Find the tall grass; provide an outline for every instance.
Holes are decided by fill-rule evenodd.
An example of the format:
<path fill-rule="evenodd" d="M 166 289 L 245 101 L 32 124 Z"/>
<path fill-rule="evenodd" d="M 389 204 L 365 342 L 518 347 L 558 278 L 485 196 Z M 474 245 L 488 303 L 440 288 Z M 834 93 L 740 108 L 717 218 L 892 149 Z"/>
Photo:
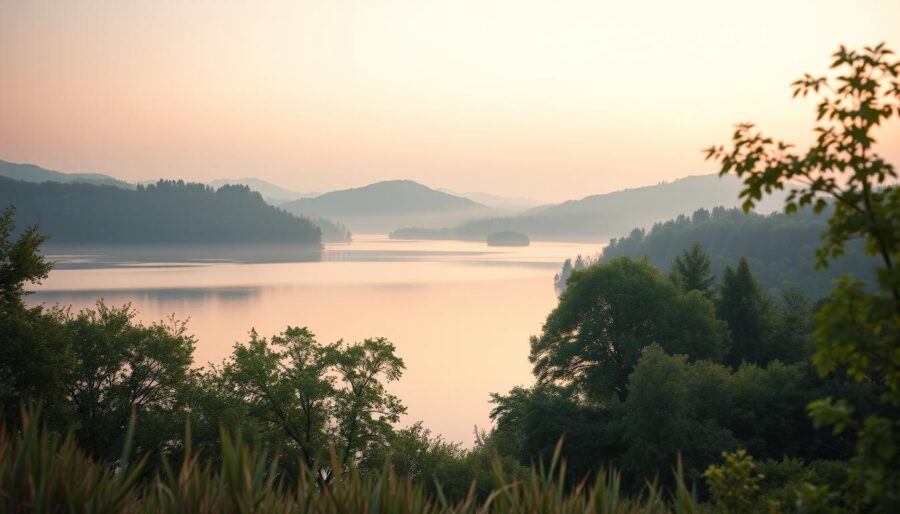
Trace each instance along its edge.
<path fill-rule="evenodd" d="M 623 495 L 619 475 L 614 472 L 599 472 L 595 480 L 568 490 L 565 486 L 565 467 L 556 458 L 548 469 L 535 468 L 528 479 L 515 482 L 504 478 L 500 465 L 494 466 L 499 485 L 483 502 L 476 501 L 473 487 L 465 500 L 450 504 L 440 493 L 430 498 L 421 486 L 387 471 L 362 475 L 353 470 L 324 487 L 311 472 L 302 472 L 296 480 L 288 481 L 279 471 L 278 457 L 263 451 L 251 450 L 237 438 L 222 435 L 222 457 L 217 465 L 204 460 L 191 450 L 189 440 L 182 462 L 177 467 L 163 460 L 162 469 L 153 479 L 145 480 L 144 459 L 129 462 L 128 444 L 116 466 L 93 461 L 77 447 L 72 437 L 59 438 L 41 429 L 36 418 L 25 415 L 21 430 L 16 434 L 0 428 L 0 513 L 113 513 L 320 513 L 324 514 L 397 513 L 473 514 L 478 513 L 667 513 L 688 514 L 702 511 L 681 479 L 672 494 L 666 494 L 651 484 L 638 496 Z"/>

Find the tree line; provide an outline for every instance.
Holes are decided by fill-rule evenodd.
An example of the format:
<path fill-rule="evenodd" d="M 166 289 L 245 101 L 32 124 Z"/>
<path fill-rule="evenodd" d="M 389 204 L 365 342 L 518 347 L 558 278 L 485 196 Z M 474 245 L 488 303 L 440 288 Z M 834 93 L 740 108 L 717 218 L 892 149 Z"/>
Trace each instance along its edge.
<path fill-rule="evenodd" d="M 134 190 L 92 184 L 47 182 L 31 183 L 0 177 L 0 207 L 15 206 L 20 226 L 40 224 L 42 232 L 51 237 L 54 244 L 202 244 L 229 243 L 287 243 L 319 246 L 322 239 L 321 230 L 307 218 L 298 217 L 267 204 L 260 195 L 245 186 L 227 185 L 215 190 L 203 184 L 178 181 L 160 181 L 155 184 L 138 186 Z M 346 232 L 338 226 L 329 232 Z"/>
<path fill-rule="evenodd" d="M 827 268 L 817 270 L 815 249 L 821 244 L 821 235 L 827 228 L 827 212 L 817 214 L 809 207 L 792 214 L 774 213 L 766 215 L 719 207 L 710 210 L 699 209 L 690 216 L 683 215 L 671 220 L 654 224 L 649 231 L 634 228 L 627 237 L 613 238 L 601 254 L 605 259 L 627 255 L 637 258 L 645 256 L 657 267 L 668 270 L 682 250 L 699 243 L 709 255 L 713 272 L 720 275 L 725 267 L 744 257 L 753 269 L 760 284 L 769 290 L 778 291 L 794 288 L 815 299 L 825 296 L 836 279 L 845 274 L 851 274 L 865 280 L 874 280 L 874 270 L 878 263 L 872 256 L 866 254 L 861 242 L 856 241 L 848 245 L 842 258 Z"/>

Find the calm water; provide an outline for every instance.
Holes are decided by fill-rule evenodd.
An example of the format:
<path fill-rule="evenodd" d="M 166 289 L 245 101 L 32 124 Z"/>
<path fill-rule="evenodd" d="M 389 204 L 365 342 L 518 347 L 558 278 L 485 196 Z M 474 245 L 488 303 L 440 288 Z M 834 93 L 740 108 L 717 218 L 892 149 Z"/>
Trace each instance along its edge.
<path fill-rule="evenodd" d="M 423 420 L 426 426 L 450 439 L 471 445 L 474 426 L 489 427 L 489 394 L 532 382 L 527 356 L 529 336 L 538 332 L 547 314 L 557 304 L 552 279 L 564 258 L 598 252 L 599 245 L 560 243 L 535 243 L 525 248 L 490 248 L 480 243 L 437 241 L 391 241 L 381 236 L 359 236 L 352 244 L 327 246 L 318 262 L 252 263 L 212 261 L 160 262 L 122 261 L 102 255 L 54 255 L 59 265 L 30 298 L 30 303 L 59 303 L 82 308 L 102 297 L 110 304 L 133 303 L 145 323 L 171 316 L 189 320 L 189 330 L 199 338 L 195 358 L 198 366 L 226 358 L 235 342 L 244 340 L 252 327 L 267 337 L 289 326 L 308 326 L 322 342 L 384 336 L 395 344 L 407 367 L 403 378 L 389 387 L 409 407 L 404 423 Z"/>

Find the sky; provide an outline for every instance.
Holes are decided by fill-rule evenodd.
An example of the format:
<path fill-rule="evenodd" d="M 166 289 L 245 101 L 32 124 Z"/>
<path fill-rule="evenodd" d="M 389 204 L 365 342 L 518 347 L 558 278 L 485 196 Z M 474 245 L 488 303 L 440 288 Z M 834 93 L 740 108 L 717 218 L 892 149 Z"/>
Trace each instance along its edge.
<path fill-rule="evenodd" d="M 69 2 L 0 0 L 0 160 L 32 163 L 60 171 L 105 173 L 131 181 L 166 178 L 206 181 L 217 178 L 258 177 L 298 191 L 326 191 L 404 177 L 438 188 L 531 197 L 544 201 L 557 201 L 717 171 L 700 153 L 707 145 L 728 142 L 733 124 L 752 120 L 771 135 L 803 144 L 810 142 L 814 101 L 791 101 L 789 84 L 805 72 L 824 73 L 838 44 L 859 47 L 884 41 L 900 52 L 900 0 L 833 0 L 489 1 L 216 1 L 138 0 Z M 880 131 L 880 153 L 900 165 L 900 128 L 896 122 Z"/>

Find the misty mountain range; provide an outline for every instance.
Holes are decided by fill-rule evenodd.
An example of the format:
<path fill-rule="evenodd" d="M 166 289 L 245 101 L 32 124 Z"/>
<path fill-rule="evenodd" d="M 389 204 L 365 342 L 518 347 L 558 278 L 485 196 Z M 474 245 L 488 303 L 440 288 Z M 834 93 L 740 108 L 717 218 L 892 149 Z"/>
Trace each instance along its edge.
<path fill-rule="evenodd" d="M 484 240 L 488 234 L 501 231 L 513 231 L 523 233 L 533 240 L 603 242 L 634 227 L 649 228 L 653 223 L 704 208 L 710 209 L 719 206 L 728 208 L 740 206 L 739 192 L 742 184 L 737 177 L 711 174 L 685 177 L 674 181 L 598 195 L 591 195 L 578 200 L 572 200 L 555 205 L 540 206 L 515 216 L 490 217 L 440 229 L 413 227 L 399 229 L 391 233 L 393 239 L 454 239 L 478 241 Z M 756 209 L 759 213 L 768 213 L 780 209 L 785 196 L 776 192 L 765 199 Z"/>
<path fill-rule="evenodd" d="M 532 208 L 540 206 L 541 202 L 532 198 L 522 197 L 512 197 L 502 196 L 481 192 L 472 192 L 460 193 L 441 187 L 438 191 L 457 196 L 468 198 L 474 201 L 491 208 L 502 211 L 511 211 L 510 214 L 523 211 Z"/>
<path fill-rule="evenodd" d="M 356 232 L 388 232 L 413 220 L 426 226 L 441 226 L 465 221 L 491 215 L 494 211 L 486 206 L 468 199 L 438 191 L 410 180 L 394 180 L 379 182 L 362 187 L 330 192 L 316 197 L 297 200 L 280 205 L 286 210 L 295 214 L 307 216 L 315 214 L 329 218 L 341 220 Z"/>
<path fill-rule="evenodd" d="M 45 169 L 32 164 L 17 164 L 0 160 L 0 176 L 12 179 L 35 183 L 49 182 L 72 183 L 81 183 L 97 185 L 107 185 L 130 189 L 134 189 L 135 185 L 107 175 L 92 173 L 64 173 Z"/>
<path fill-rule="evenodd" d="M 277 205 L 299 199 L 317 196 L 321 193 L 307 193 L 294 191 L 257 178 L 249 177 L 238 179 L 218 179 L 208 182 L 208 185 L 216 189 L 226 185 L 244 185 L 248 187 L 252 190 L 260 193 L 267 202 L 273 205 Z"/>
<path fill-rule="evenodd" d="M 504 215 L 522 211 L 527 206 L 539 204 L 535 200 L 503 197 L 484 193 L 470 193 L 500 207 L 493 208 L 466 197 L 432 189 L 410 180 L 383 181 L 362 187 L 329 192 L 324 194 L 293 191 L 257 178 L 213 180 L 207 184 L 214 189 L 227 185 L 243 185 L 259 193 L 270 204 L 284 209 L 296 215 L 309 218 L 321 228 L 325 242 L 336 242 L 345 239 L 342 234 L 348 229 L 354 232 L 386 233 L 399 227 L 413 223 L 419 226 L 438 228 L 490 216 Z M 1 161 L 0 176 L 31 182 L 76 182 L 100 185 L 111 185 L 132 189 L 137 186 L 108 176 L 96 174 L 68 174 L 47 170 L 30 164 L 15 164 Z M 140 185 L 152 185 L 157 181 L 141 181 Z"/>
<path fill-rule="evenodd" d="M 484 241 L 489 233 L 503 231 L 517 231 L 534 240 L 603 242 L 634 227 L 649 227 L 655 222 L 702 208 L 739 206 L 740 180 L 732 176 L 720 177 L 711 174 L 686 177 L 675 181 L 585 197 L 553 205 L 536 205 L 534 200 L 475 193 L 467 195 L 483 199 L 483 203 L 461 195 L 434 189 L 410 180 L 394 180 L 320 194 L 293 191 L 260 179 L 216 180 L 207 184 L 214 190 L 226 184 L 240 184 L 258 193 L 269 203 L 297 216 L 308 218 L 322 229 L 324 242 L 346 241 L 346 229 L 359 233 L 390 233 L 394 239 L 454 239 Z M 31 182 L 56 182 L 107 185 L 133 190 L 136 186 L 106 175 L 94 174 L 66 174 L 26 164 L 16 164 L 0 161 L 0 176 Z M 759 213 L 773 212 L 783 203 L 783 194 L 769 196 L 757 209 Z"/>

